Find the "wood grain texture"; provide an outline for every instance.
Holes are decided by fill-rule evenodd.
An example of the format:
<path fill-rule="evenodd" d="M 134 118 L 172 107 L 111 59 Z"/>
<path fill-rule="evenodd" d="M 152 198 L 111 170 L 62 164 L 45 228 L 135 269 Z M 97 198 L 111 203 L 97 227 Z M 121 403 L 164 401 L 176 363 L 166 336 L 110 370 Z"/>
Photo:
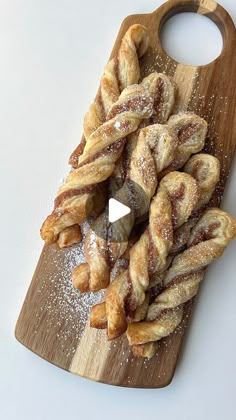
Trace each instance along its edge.
<path fill-rule="evenodd" d="M 163 387 L 169 384 L 174 374 L 181 346 L 192 310 L 193 302 L 186 304 L 184 321 L 174 334 L 162 341 L 156 357 L 149 361 L 133 357 L 128 347 L 125 336 L 111 343 L 107 342 L 105 331 L 90 330 L 88 318 L 90 306 L 102 297 L 103 292 L 96 295 L 91 293 L 83 297 L 71 287 L 71 272 L 74 266 L 83 259 L 82 252 L 83 243 L 67 250 L 60 251 L 54 246 L 44 247 L 16 326 L 16 338 L 27 347 L 46 360 L 64 369 L 96 381 L 120 386 L 154 388 Z M 164 72 L 173 77 L 179 88 L 179 95 L 175 108 L 175 112 L 182 110 L 193 111 L 206 119 L 209 124 L 209 132 L 205 150 L 219 158 L 222 167 L 220 184 L 212 200 L 213 204 L 219 204 L 229 173 L 236 145 L 236 92 L 235 85 L 236 63 L 236 34 L 234 25 L 230 17 L 224 9 L 211 0 L 170 0 L 154 12 L 146 15 L 135 15 L 127 17 L 122 25 L 111 56 L 116 54 L 122 38 L 129 26 L 135 23 L 144 24 L 149 29 L 151 37 L 151 45 L 142 62 L 142 75 L 146 76 L 153 71 Z M 210 64 L 199 67 L 183 65 L 170 58 L 162 48 L 159 37 L 162 25 L 170 17 L 177 13 L 187 11 L 196 12 L 207 16 L 215 22 L 222 32 L 224 43 L 222 54 Z"/>

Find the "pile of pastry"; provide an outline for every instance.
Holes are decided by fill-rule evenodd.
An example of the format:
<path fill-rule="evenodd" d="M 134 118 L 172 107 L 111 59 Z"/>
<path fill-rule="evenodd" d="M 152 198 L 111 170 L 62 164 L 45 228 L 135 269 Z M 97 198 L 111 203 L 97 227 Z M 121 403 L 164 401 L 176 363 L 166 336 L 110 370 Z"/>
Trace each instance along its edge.
<path fill-rule="evenodd" d="M 192 113 L 173 114 L 178 89 L 173 80 L 166 75 L 154 72 L 140 81 L 140 65 L 149 47 L 148 29 L 140 25 L 134 25 L 129 28 L 122 41 L 118 53 L 106 65 L 97 95 L 84 120 L 84 133 L 82 141 L 70 158 L 72 170 L 56 196 L 54 211 L 46 219 L 41 229 L 41 235 L 47 245 L 55 243 L 61 248 L 80 242 L 82 237 L 79 225 L 92 215 L 94 221 L 85 240 L 85 256 L 87 262 L 75 268 L 72 274 L 73 285 L 83 293 L 106 289 L 105 301 L 92 308 L 90 320 L 91 328 L 107 329 L 108 340 L 113 340 L 125 333 L 135 355 L 151 358 L 156 352 L 159 340 L 174 332 L 183 319 L 184 305 L 196 295 L 206 267 L 222 255 L 226 246 L 236 236 L 236 223 L 231 216 L 217 208 L 209 208 L 210 201 L 220 177 L 220 164 L 216 157 L 201 152 L 205 144 L 207 132 L 207 122 L 199 116 Z M 107 217 L 107 203 L 111 196 L 131 208 L 130 213 L 116 222 L 116 239 L 113 234 L 113 228 Z"/>

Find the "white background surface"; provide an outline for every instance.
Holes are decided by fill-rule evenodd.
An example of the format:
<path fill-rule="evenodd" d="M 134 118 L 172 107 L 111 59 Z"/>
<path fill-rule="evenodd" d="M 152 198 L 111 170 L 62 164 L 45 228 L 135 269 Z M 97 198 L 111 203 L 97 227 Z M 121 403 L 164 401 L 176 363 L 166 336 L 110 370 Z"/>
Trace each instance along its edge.
<path fill-rule="evenodd" d="M 83 116 L 97 89 L 100 76 L 123 18 L 128 14 L 151 12 L 163 2 L 156 0 L 121 0 L 117 1 L 93 0 L 0 0 L 0 76 L 1 208 L 1 241 L 0 366 L 0 417 L 4 420 L 37 420 L 87 418 L 104 419 L 141 419 L 146 418 L 193 420 L 197 419 L 232 420 L 235 416 L 235 378 L 236 318 L 235 243 L 230 246 L 222 260 L 210 268 L 196 305 L 194 315 L 176 374 L 170 387 L 160 390 L 146 390 L 124 389 L 94 383 L 69 374 L 43 361 L 18 343 L 14 337 L 14 326 L 40 253 L 42 245 L 39 235 L 39 227 L 52 206 L 52 201 L 60 180 L 66 171 L 67 158 L 80 138 Z M 192 42 L 204 41 L 204 48 L 194 47 L 200 63 L 206 59 L 205 52 L 212 43 L 216 52 L 221 45 L 213 29 L 202 23 L 200 30 L 196 31 Z M 236 171 L 234 167 L 222 207 L 235 215 Z M 173 42 L 173 33 L 177 31 L 171 27 L 171 40 L 166 33 L 165 44 L 171 46 L 174 54 L 180 53 L 187 61 L 185 51 L 178 50 L 178 36 Z M 236 0 L 221 0 L 221 4 L 236 18 Z M 188 25 L 186 19 L 178 22 L 194 32 L 196 26 L 193 20 Z M 189 41 L 189 35 L 184 35 L 180 33 L 180 40 Z"/>

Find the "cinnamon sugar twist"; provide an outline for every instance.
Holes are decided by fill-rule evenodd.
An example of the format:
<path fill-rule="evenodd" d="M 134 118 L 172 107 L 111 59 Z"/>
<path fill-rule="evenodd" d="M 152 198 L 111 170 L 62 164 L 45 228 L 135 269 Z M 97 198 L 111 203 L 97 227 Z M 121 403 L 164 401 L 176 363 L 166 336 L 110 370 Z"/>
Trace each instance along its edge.
<path fill-rule="evenodd" d="M 206 267 L 211 263 L 221 257 L 226 247 L 231 240 L 236 238 L 236 221 L 229 215 L 216 207 L 206 211 L 192 231 L 188 244 L 188 249 L 176 256 L 164 280 L 164 290 L 157 297 L 154 303 L 150 305 L 145 322 L 133 323 L 128 326 L 127 333 L 128 340 L 130 345 L 138 345 L 149 342 L 155 342 L 172 333 L 182 320 L 183 316 L 183 307 L 184 303 L 192 299 L 197 293 L 200 283 L 203 279 Z"/>
<path fill-rule="evenodd" d="M 179 253 L 187 243 L 189 239 L 191 230 L 196 224 L 211 199 L 214 192 L 217 184 L 220 178 L 220 164 L 219 160 L 215 157 L 211 155 L 203 153 L 199 153 L 191 158 L 184 167 L 183 170 L 187 173 L 194 177 L 197 181 L 200 189 L 200 197 L 192 215 L 190 219 L 175 232 L 174 243 L 171 250 L 172 255 Z"/>
<path fill-rule="evenodd" d="M 173 172 L 164 177 L 160 184 L 158 191 L 151 204 L 149 216 L 149 225 L 136 244 L 130 250 L 130 255 L 129 268 L 114 280 L 107 289 L 106 298 L 106 308 L 108 335 L 108 339 L 113 339 L 119 336 L 126 330 L 127 324 L 127 315 L 135 311 L 138 306 L 142 304 L 145 299 L 145 293 L 152 277 L 157 271 L 161 271 L 166 266 L 166 260 L 173 242 L 173 231 L 186 222 L 198 200 L 199 195 L 197 183 L 190 175 L 183 173 Z"/>
<path fill-rule="evenodd" d="M 178 147 L 177 152 L 174 159 L 166 170 L 161 173 L 161 177 L 165 176 L 169 172 L 177 170 L 183 167 L 192 154 L 197 153 L 204 147 L 207 131 L 207 122 L 203 123 L 203 119 L 199 117 L 193 118 L 194 114 L 191 112 L 183 112 L 178 114 L 170 116 L 168 123 L 169 127 L 173 129 L 178 138 Z M 202 147 L 200 148 L 199 140 L 202 139 Z"/>
<path fill-rule="evenodd" d="M 195 153 L 201 150 L 204 144 L 207 130 L 207 123 L 203 119 L 196 115 L 188 113 L 175 116 L 176 126 L 171 122 L 170 126 L 155 124 L 140 130 L 136 146 L 131 157 L 130 164 L 130 169 L 126 181 L 121 189 L 116 193 L 115 198 L 130 208 L 131 212 L 125 217 L 116 222 L 116 232 L 118 231 L 123 240 L 112 242 L 112 228 L 109 224 L 107 215 L 107 211 L 98 217 L 93 226 L 88 233 L 85 244 L 85 254 L 87 263 L 82 264 L 73 271 L 72 277 L 74 286 L 83 292 L 90 290 L 99 290 L 108 286 L 110 279 L 110 270 L 116 261 L 120 258 L 127 248 L 127 243 L 123 238 L 128 238 L 134 225 L 136 219 L 142 217 L 148 212 L 151 199 L 155 193 L 158 182 L 158 175 L 174 161 L 176 156 L 179 156 L 179 147 L 182 155 L 182 163 L 189 158 L 191 153 Z M 94 232 L 106 232 L 106 238 L 97 236 Z M 181 140 L 177 137 L 181 130 Z M 183 124 L 180 130 L 180 123 Z"/>
<path fill-rule="evenodd" d="M 184 167 L 183 170 L 194 178 L 198 183 L 200 194 L 198 201 L 189 220 L 176 230 L 174 236 L 174 241 L 170 253 L 168 264 L 170 265 L 174 256 L 183 250 L 189 239 L 191 230 L 196 224 L 203 213 L 213 194 L 220 177 L 220 163 L 217 158 L 209 154 L 200 153 L 191 157 Z M 154 286 L 160 280 L 158 278 L 152 282 L 151 286 Z"/>
<path fill-rule="evenodd" d="M 82 153 L 87 140 L 96 129 L 106 121 L 106 117 L 112 106 L 119 98 L 121 92 L 129 86 L 138 83 L 140 80 L 140 65 L 139 61 L 146 52 L 149 46 L 149 37 L 147 29 L 142 25 L 136 24 L 131 26 L 123 37 L 117 56 L 111 59 L 105 67 L 96 98 L 89 108 L 89 109 L 84 118 L 84 135 L 81 143 L 72 154 L 70 158 L 70 163 L 74 168 L 78 168 L 78 158 Z"/>
<path fill-rule="evenodd" d="M 141 124 L 140 129 L 148 126 L 152 124 L 166 124 L 167 121 L 172 111 L 174 105 L 176 93 L 176 86 L 172 79 L 163 74 L 153 73 L 145 78 L 143 82 L 148 90 L 153 92 L 154 105 L 153 109 L 153 113 L 152 117 L 148 120 L 146 120 Z M 131 145 L 131 141 L 129 140 L 126 145 L 125 153 L 127 158 L 123 158 L 123 154 L 117 162 L 112 177 L 111 183 L 116 187 L 112 192 L 116 192 L 120 188 L 121 188 L 126 177 L 129 162 L 135 145 L 135 141 L 133 141 L 133 145 Z M 119 184 L 117 187 L 115 181 L 119 180 Z M 120 184 L 120 179 L 122 181 Z"/>

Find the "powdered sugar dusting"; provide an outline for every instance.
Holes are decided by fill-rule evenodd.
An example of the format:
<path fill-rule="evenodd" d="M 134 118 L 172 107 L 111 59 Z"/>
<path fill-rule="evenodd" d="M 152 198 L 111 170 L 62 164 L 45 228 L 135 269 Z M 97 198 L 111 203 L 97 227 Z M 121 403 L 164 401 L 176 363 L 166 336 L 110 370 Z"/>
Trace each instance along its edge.
<path fill-rule="evenodd" d="M 48 290 L 46 299 L 36 315 L 37 319 L 35 334 L 37 334 L 42 318 L 46 321 L 47 326 L 46 333 L 52 333 L 55 328 L 57 331 L 56 335 L 57 343 L 61 348 L 66 349 L 66 356 L 71 357 L 75 351 L 75 347 L 71 347 L 71 342 L 75 343 L 81 337 L 89 316 L 90 308 L 97 303 L 104 299 L 104 291 L 97 293 L 86 293 L 82 294 L 73 288 L 71 278 L 71 274 L 74 267 L 81 263 L 85 262 L 83 250 L 84 241 L 82 243 L 62 251 L 54 247 L 50 247 L 50 253 L 44 250 L 45 266 L 53 264 L 54 268 L 53 272 L 49 271 L 37 291 L 39 295 Z M 89 227 L 86 222 L 82 227 L 83 238 Z"/>
<path fill-rule="evenodd" d="M 119 121 L 116 121 L 114 125 L 115 128 L 118 129 L 120 128 L 120 124 L 121 125 Z"/>

